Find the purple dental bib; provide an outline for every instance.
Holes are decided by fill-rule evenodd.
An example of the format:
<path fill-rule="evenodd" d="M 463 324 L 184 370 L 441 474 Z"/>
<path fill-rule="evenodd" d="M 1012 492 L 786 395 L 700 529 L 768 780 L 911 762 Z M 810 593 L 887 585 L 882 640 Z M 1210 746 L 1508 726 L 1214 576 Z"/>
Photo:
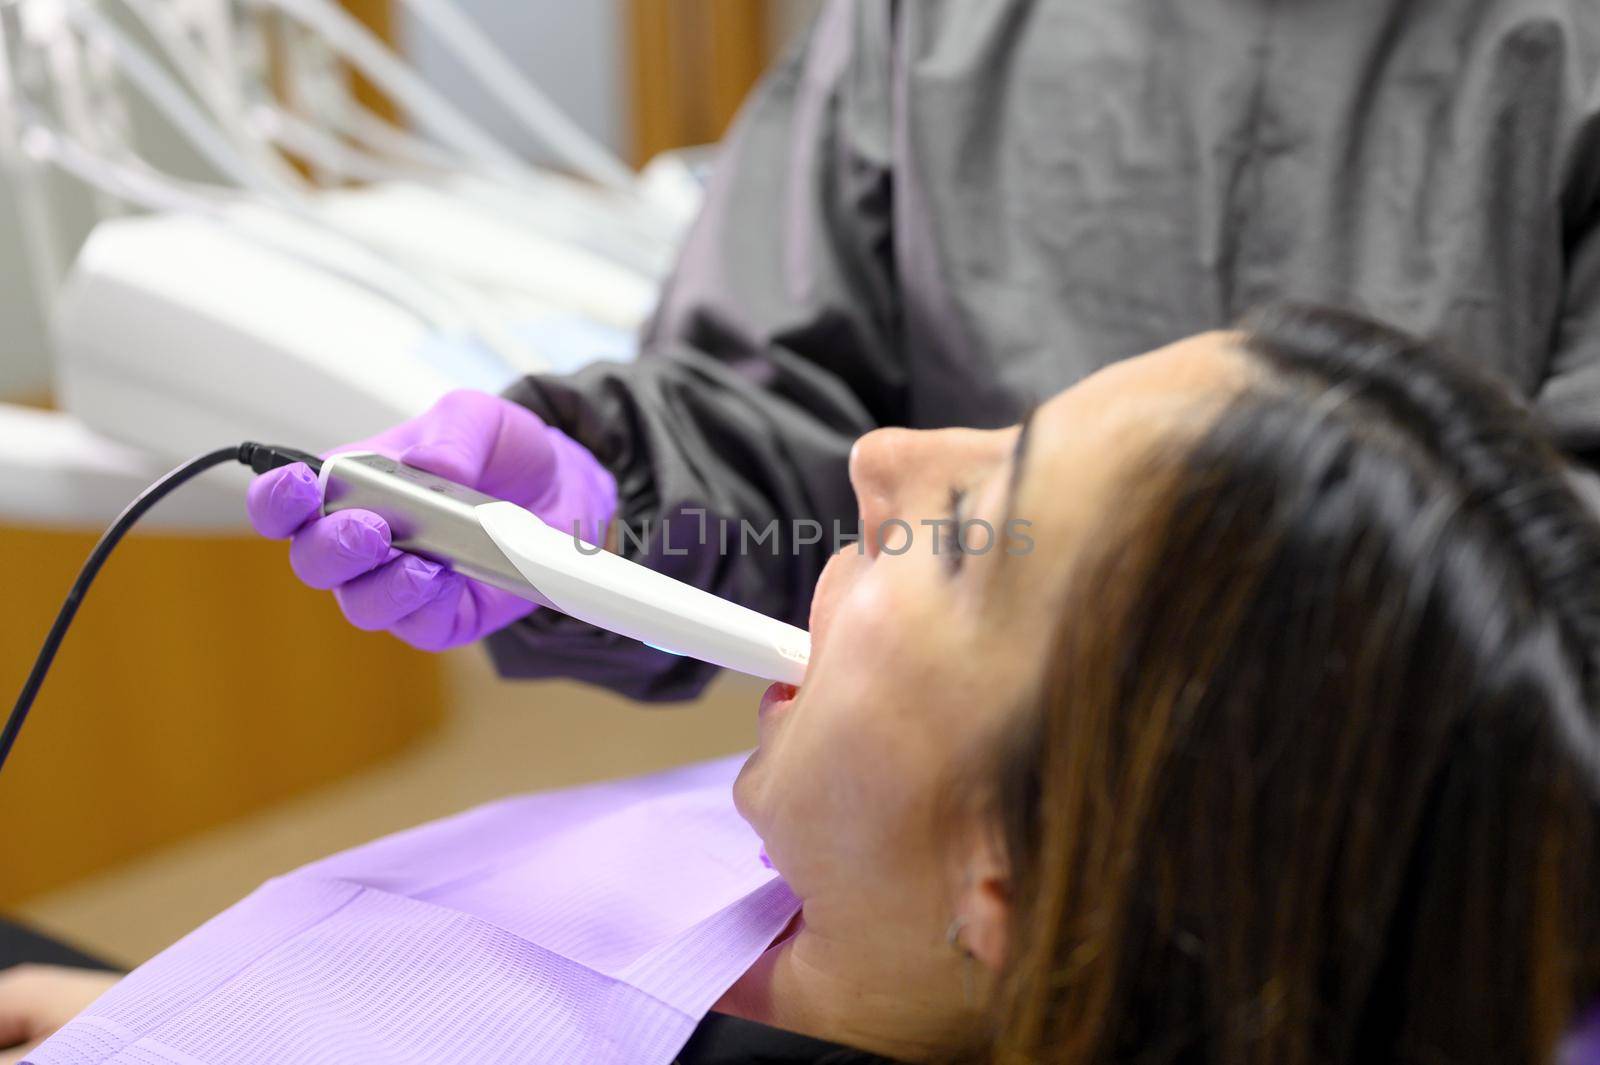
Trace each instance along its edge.
<path fill-rule="evenodd" d="M 129 975 L 29 1057 L 33 1065 L 184 1065 L 556 1062 L 669 1063 L 710 1008 L 791 921 L 800 903 L 761 859 L 759 840 L 733 809 L 730 789 L 743 755 L 642 778 L 504 800 L 330 857 L 271 881 Z"/>

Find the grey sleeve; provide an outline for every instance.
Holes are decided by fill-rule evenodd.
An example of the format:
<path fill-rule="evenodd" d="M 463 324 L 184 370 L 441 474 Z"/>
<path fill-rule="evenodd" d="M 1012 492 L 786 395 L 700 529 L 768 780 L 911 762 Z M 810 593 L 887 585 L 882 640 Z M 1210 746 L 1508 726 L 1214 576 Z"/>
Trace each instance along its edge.
<path fill-rule="evenodd" d="M 572 376 L 525 378 L 506 393 L 588 447 L 618 477 L 620 521 L 646 538 L 621 544 L 624 556 L 778 618 L 802 623 L 836 523 L 853 532 L 857 513 L 846 471 L 849 447 L 860 434 L 899 417 L 904 387 L 891 259 L 888 6 L 870 2 L 829 6 L 799 48 L 770 73 L 745 107 L 723 147 L 705 203 L 645 336 L 641 357 L 633 364 L 595 364 Z M 703 664 L 661 652 L 543 610 L 487 641 L 498 670 L 508 677 L 573 676 L 642 700 L 686 699 L 699 691 L 714 671 Z M 801 544 L 815 529 L 793 530 L 801 519 L 821 523 L 821 543 Z"/>

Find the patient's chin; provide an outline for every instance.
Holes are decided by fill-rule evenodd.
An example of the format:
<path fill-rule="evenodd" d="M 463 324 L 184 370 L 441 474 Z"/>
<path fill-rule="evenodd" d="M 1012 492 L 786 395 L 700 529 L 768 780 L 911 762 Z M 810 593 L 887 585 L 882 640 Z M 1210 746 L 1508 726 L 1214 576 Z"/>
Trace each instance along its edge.
<path fill-rule="evenodd" d="M 732 786 L 732 795 L 736 811 L 759 835 L 764 831 L 760 815 L 758 796 L 761 791 L 765 768 L 763 751 L 759 748 L 750 754 L 741 768 Z"/>

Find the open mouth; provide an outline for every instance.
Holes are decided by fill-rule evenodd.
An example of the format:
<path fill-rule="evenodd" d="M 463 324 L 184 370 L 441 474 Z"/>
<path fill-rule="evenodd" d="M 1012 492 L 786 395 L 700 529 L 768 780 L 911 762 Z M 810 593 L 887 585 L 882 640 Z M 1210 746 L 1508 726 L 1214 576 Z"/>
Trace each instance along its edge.
<path fill-rule="evenodd" d="M 797 695 L 799 690 L 795 685 L 781 682 L 775 682 L 766 689 L 761 699 L 758 713 L 760 717 L 764 718 L 783 709 L 793 702 Z"/>

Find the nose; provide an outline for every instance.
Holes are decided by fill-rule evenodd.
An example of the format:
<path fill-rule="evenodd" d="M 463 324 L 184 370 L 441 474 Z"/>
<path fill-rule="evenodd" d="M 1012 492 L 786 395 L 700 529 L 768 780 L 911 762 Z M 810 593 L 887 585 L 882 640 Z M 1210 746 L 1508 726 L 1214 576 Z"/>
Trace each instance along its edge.
<path fill-rule="evenodd" d="M 857 499 L 867 557 L 876 557 L 881 547 L 880 531 L 888 521 L 898 516 L 902 506 L 901 490 L 908 461 L 914 461 L 909 454 L 915 450 L 915 439 L 925 434 L 901 428 L 877 429 L 859 438 L 852 447 L 848 464 L 849 476 Z"/>
<path fill-rule="evenodd" d="M 946 429 L 918 430 L 899 428 L 878 429 L 857 439 L 849 457 L 849 475 L 856 494 L 862 522 L 865 553 L 876 558 L 885 538 L 897 544 L 908 535 L 917 535 L 922 519 L 944 518 L 951 488 L 976 484 L 984 474 L 1004 462 L 1017 431 L 1015 427 L 1003 430 Z M 889 523 L 904 522 L 906 529 Z"/>

